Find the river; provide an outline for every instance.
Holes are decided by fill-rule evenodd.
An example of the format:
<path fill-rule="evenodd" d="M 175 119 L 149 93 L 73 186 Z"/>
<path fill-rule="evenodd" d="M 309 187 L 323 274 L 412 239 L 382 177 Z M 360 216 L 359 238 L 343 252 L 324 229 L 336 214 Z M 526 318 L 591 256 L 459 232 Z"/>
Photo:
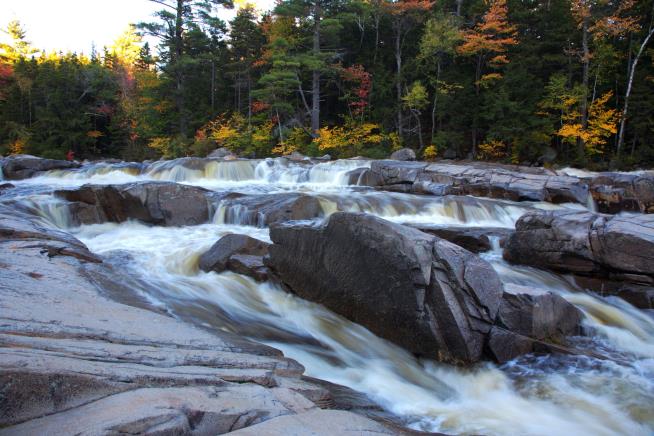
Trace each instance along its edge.
<path fill-rule="evenodd" d="M 654 435 L 654 318 L 615 297 L 601 297 L 578 289 L 565 277 L 532 268 L 512 266 L 503 261 L 497 240 L 492 251 L 481 255 L 495 267 L 503 282 L 556 291 L 583 311 L 586 336 L 572 339 L 578 348 L 591 352 L 594 357 L 565 355 L 525 356 L 500 366 L 488 362 L 467 369 L 415 358 L 403 350 L 318 305 L 296 298 L 270 283 L 259 283 L 235 273 L 205 273 L 198 269 L 198 257 L 226 233 L 242 233 L 269 242 L 268 229 L 230 207 L 217 204 L 210 223 L 185 227 L 154 227 L 135 222 L 73 226 L 64 203 L 51 195 L 54 188 L 79 186 L 86 183 L 116 184 L 148 180 L 162 180 L 201 186 L 212 190 L 257 194 L 300 192 L 319 197 L 324 217 L 338 210 L 370 213 L 395 222 L 455 226 L 512 228 L 519 217 L 529 209 L 583 208 L 577 205 L 501 201 L 468 197 L 434 197 L 376 191 L 369 188 L 347 185 L 346 171 L 371 165 L 368 161 L 351 160 L 308 165 L 278 160 L 215 162 L 193 169 L 179 161 L 158 162 L 146 166 L 119 164 L 88 164 L 77 170 L 56 171 L 15 183 L 11 199 L 37 210 L 47 224 L 72 233 L 94 251 L 147 285 L 138 290 L 152 303 L 181 318 L 206 328 L 230 331 L 276 347 L 305 366 L 307 375 L 359 390 L 414 429 L 458 434 L 519 435 Z"/>

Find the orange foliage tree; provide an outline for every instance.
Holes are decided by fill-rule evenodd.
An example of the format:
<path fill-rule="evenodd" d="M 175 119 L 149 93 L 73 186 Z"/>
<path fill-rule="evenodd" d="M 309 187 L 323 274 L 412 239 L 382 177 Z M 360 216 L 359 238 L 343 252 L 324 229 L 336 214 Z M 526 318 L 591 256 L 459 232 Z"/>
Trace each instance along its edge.
<path fill-rule="evenodd" d="M 476 56 L 475 89 L 478 96 L 481 88 L 489 85 L 502 77 L 498 70 L 509 62 L 506 54 L 510 46 L 518 44 L 516 27 L 510 24 L 507 17 L 508 9 L 506 0 L 490 0 L 488 9 L 474 28 L 465 32 L 463 44 L 458 47 L 457 52 L 464 56 Z M 476 129 L 476 115 L 473 127 L 473 155 L 476 155 L 477 134 Z M 487 65 L 495 71 L 483 75 L 484 67 Z"/>

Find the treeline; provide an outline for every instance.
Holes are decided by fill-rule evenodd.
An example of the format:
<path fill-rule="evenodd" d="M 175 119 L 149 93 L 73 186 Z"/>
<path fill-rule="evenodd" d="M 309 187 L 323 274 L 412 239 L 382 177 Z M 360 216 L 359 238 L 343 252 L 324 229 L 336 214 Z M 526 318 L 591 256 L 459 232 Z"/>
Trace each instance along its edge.
<path fill-rule="evenodd" d="M 241 155 L 261 157 L 299 152 L 310 155 L 386 157 L 391 151 L 408 145 L 424 158 L 473 158 L 519 163 L 572 164 L 594 168 L 651 166 L 654 162 L 654 50 L 648 45 L 654 29 L 654 0 L 350 0 L 330 1 L 281 0 L 274 10 L 259 16 L 251 6 L 242 7 L 228 24 L 216 17 L 218 9 L 232 4 L 218 0 L 156 0 L 162 7 L 152 22 L 131 26 L 114 44 L 90 55 L 37 52 L 17 21 L 6 28 L 12 42 L 0 45 L 0 154 L 27 153 L 63 159 L 71 150 L 77 158 L 117 157 L 127 159 L 204 155 L 218 147 L 227 147 Z M 142 40 L 146 34 L 160 41 L 154 50 Z"/>

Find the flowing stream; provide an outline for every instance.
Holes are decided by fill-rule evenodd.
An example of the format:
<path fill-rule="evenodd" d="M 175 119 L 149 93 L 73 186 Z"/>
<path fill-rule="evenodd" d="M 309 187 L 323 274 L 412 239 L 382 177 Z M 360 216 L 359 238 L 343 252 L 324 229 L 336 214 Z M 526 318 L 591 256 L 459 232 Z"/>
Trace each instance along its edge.
<path fill-rule="evenodd" d="M 168 180 L 200 186 L 214 190 L 258 194 L 295 191 L 318 196 L 325 216 L 338 210 L 367 212 L 394 221 L 437 225 L 512 228 L 518 218 L 530 208 L 583 207 L 540 203 L 520 203 L 465 197 L 430 197 L 380 192 L 347 184 L 347 171 L 369 166 L 369 162 L 352 160 L 316 164 L 295 163 L 279 160 L 215 162 L 203 165 L 183 160 L 149 164 L 88 164 L 78 170 L 56 171 L 17 183 L 15 199 L 38 210 L 49 224 L 65 229 L 148 286 L 139 291 L 154 304 L 203 327 L 233 332 L 273 346 L 304 365 L 307 375 L 344 385 L 366 394 L 384 408 L 401 417 L 410 428 L 458 434 L 519 435 L 654 435 L 654 317 L 616 298 L 603 298 L 575 288 L 565 277 L 532 268 L 509 265 L 502 260 L 499 244 L 482 256 L 494 266 L 503 282 L 557 292 L 581 309 L 585 315 L 584 323 L 589 335 L 573 339 L 577 347 L 590 352 L 588 356 L 524 356 L 501 366 L 486 363 L 465 369 L 430 361 L 419 361 L 401 349 L 316 304 L 299 299 L 268 283 L 258 283 L 247 277 L 232 273 L 204 273 L 198 269 L 198 257 L 225 233 L 242 233 L 269 242 L 268 228 L 243 225 L 234 218 L 225 224 L 225 211 L 218 208 L 211 223 L 187 227 L 154 227 L 135 222 L 98 224 L 72 227 L 65 205 L 51 195 L 52 188 L 78 186 L 86 183 L 115 184 L 146 180 Z"/>

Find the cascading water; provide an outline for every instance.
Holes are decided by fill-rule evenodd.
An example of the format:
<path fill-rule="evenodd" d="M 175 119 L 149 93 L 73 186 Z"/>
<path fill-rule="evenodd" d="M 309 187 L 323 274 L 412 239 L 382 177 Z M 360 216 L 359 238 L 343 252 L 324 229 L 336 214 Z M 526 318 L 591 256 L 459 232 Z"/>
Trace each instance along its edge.
<path fill-rule="evenodd" d="M 347 172 L 359 168 L 369 168 L 370 161 L 354 160 L 315 163 L 307 162 L 295 162 L 282 158 L 259 160 L 234 160 L 228 161 L 188 158 L 182 158 L 169 161 L 157 161 L 149 164 L 99 163 L 86 163 L 79 169 L 49 171 L 34 179 L 28 179 L 24 183 L 41 184 L 45 183 L 55 186 L 78 186 L 85 183 L 104 184 L 117 184 L 142 181 L 167 181 L 190 184 L 215 189 L 242 187 L 257 191 L 266 192 L 278 190 L 299 189 L 305 186 L 311 189 L 335 189 L 348 184 Z"/>
<path fill-rule="evenodd" d="M 269 283 L 259 283 L 235 273 L 205 273 L 198 269 L 198 257 L 225 233 L 242 233 L 269 242 L 268 230 L 249 221 L 247 208 L 230 207 L 228 199 L 216 212 L 212 223 L 187 227 L 154 227 L 134 222 L 97 224 L 73 228 L 64 203 L 41 191 L 15 200 L 35 210 L 51 225 L 67 229 L 94 251 L 149 285 L 141 290 L 150 300 L 189 321 L 208 328 L 232 331 L 276 347 L 305 366 L 308 375 L 355 388 L 405 420 L 406 425 L 416 429 L 452 433 L 502 435 L 506 434 L 647 435 L 654 431 L 654 319 L 617 298 L 604 298 L 579 291 L 566 277 L 531 268 L 511 266 L 502 260 L 498 240 L 493 240 L 494 249 L 483 255 L 495 268 L 505 284 L 555 291 L 584 311 L 588 336 L 574 340 L 579 349 L 588 351 L 588 355 L 524 356 L 499 367 L 490 363 L 464 369 L 429 361 L 417 361 L 412 355 L 318 305 L 300 299 Z M 374 214 L 393 221 L 452 226 L 513 227 L 517 219 L 530 208 L 559 208 L 545 203 L 521 203 L 464 197 L 421 197 L 339 185 L 349 170 L 369 165 L 362 161 L 310 164 L 271 160 L 259 161 L 217 162 L 191 169 L 178 163 L 154 163 L 135 174 L 116 167 L 54 173 L 17 183 L 18 187 L 44 185 L 57 178 L 68 184 L 94 183 L 104 174 L 118 171 L 137 180 L 176 180 L 224 191 L 238 186 L 239 192 L 262 193 L 293 190 L 318 197 L 324 216 L 337 211 L 358 211 Z"/>

